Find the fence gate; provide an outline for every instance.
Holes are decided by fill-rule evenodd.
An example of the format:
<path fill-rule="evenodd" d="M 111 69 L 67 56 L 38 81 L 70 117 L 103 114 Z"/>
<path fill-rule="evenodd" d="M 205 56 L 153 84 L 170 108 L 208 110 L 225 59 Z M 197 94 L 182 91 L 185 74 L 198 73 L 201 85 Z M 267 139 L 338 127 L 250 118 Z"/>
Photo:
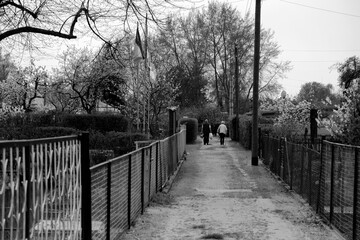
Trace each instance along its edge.
<path fill-rule="evenodd" d="M 31 140 L 0 141 L 0 239 L 8 240 L 29 239 L 81 239 L 87 234 L 81 234 L 87 222 L 81 222 L 82 216 L 81 210 L 84 206 L 81 201 L 85 198 L 82 183 L 85 183 L 85 187 L 90 187 L 83 180 L 89 177 L 88 144 L 88 133 L 77 136 L 71 136 Z M 84 166 L 87 171 L 83 171 Z"/>

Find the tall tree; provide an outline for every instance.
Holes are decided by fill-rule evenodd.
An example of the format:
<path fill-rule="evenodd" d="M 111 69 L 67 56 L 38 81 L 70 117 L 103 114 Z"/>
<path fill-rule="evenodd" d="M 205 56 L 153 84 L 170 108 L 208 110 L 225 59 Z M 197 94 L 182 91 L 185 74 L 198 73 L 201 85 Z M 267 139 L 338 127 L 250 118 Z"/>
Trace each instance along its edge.
<path fill-rule="evenodd" d="M 103 100 L 116 106 L 124 103 L 123 94 L 124 96 L 126 90 L 125 81 L 126 70 L 115 63 L 113 58 L 109 58 L 105 47 L 105 52 L 100 51 L 96 57 L 92 52 L 87 49 L 77 49 L 73 47 L 64 52 L 62 65 L 59 71 L 59 81 L 60 81 L 71 89 L 73 93 L 72 98 L 78 98 L 80 102 L 82 109 L 88 113 L 93 113 L 99 101 Z"/>
<path fill-rule="evenodd" d="M 330 84 L 325 85 L 321 83 L 315 82 L 309 82 L 302 85 L 302 86 L 298 95 L 297 96 L 297 101 L 301 102 L 306 100 L 306 101 L 310 102 L 312 107 L 314 107 L 318 109 L 322 109 L 330 104 L 332 105 L 336 104 L 337 99 L 336 95 L 332 93 L 334 87 Z"/>
<path fill-rule="evenodd" d="M 360 80 L 360 58 L 356 56 L 354 56 L 349 58 L 343 63 L 341 63 L 337 64 L 337 69 L 340 75 L 339 76 L 339 82 L 340 86 L 346 89 L 350 87 L 353 82 L 357 81 L 358 84 Z"/>
<path fill-rule="evenodd" d="M 230 95 L 232 94 L 231 73 L 230 69 L 233 63 L 233 52 L 235 44 L 235 40 L 240 36 L 239 31 L 241 22 L 238 14 L 234 8 L 232 8 L 230 4 L 225 3 L 211 2 L 205 14 L 206 18 L 206 23 L 211 33 L 209 37 L 210 46 L 213 50 L 209 54 L 209 58 L 212 59 L 211 64 L 214 70 L 213 81 L 214 79 L 214 89 L 218 105 L 221 109 L 225 103 L 227 110 L 229 110 Z"/>
<path fill-rule="evenodd" d="M 18 36 L 20 39 L 26 36 L 25 33 L 33 33 L 41 35 L 46 35 L 69 39 L 77 38 L 77 33 L 81 35 L 84 27 L 88 28 L 97 36 L 105 41 L 110 40 L 115 32 L 108 29 L 113 30 L 123 27 L 124 30 L 128 28 L 126 22 L 141 18 L 145 18 L 147 12 L 150 14 L 150 19 L 155 21 L 159 20 L 157 13 L 166 6 L 170 6 L 171 2 L 169 1 L 162 3 L 145 0 L 138 1 L 112 0 L 103 1 L 99 0 L 74 0 L 70 1 L 58 0 L 54 0 L 50 1 L 46 0 L 28 1 L 4 0 L 0 2 L 0 21 L 2 24 L 0 30 L 0 42 L 5 39 L 12 36 Z"/>
<path fill-rule="evenodd" d="M 19 107 L 17 106 L 21 106 L 25 112 L 31 112 L 34 108 L 34 103 L 36 99 L 43 99 L 45 96 L 47 88 L 48 74 L 44 67 L 35 65 L 34 61 L 31 61 L 31 65 L 27 67 L 23 68 L 13 69 L 9 74 L 6 80 L 1 82 L 2 96 L 4 102 L 9 105 Z"/>
<path fill-rule="evenodd" d="M 161 32 L 160 42 L 168 49 L 172 57 L 171 66 L 169 66 L 167 75 L 175 84 L 179 86 L 178 90 L 178 100 L 181 106 L 189 106 L 189 104 L 202 104 L 206 101 L 205 88 L 207 81 L 204 75 L 205 69 L 207 62 L 207 42 L 202 40 L 208 35 L 208 31 L 204 26 L 204 22 L 202 16 L 198 15 L 193 10 L 187 17 L 173 18 L 169 17 L 166 29 Z"/>
<path fill-rule="evenodd" d="M 229 110 L 230 101 L 229 97 L 238 90 L 242 104 L 239 105 L 244 107 L 245 103 L 249 101 L 251 97 L 252 88 L 253 54 L 254 33 L 253 20 L 246 14 L 243 18 L 237 10 L 227 3 L 211 2 L 206 13 L 207 19 L 207 25 L 210 30 L 210 35 L 209 40 L 212 51 L 209 51 L 209 57 L 211 59 L 211 67 L 214 69 L 213 84 L 215 95 L 217 99 L 218 106 L 227 105 L 226 110 Z M 273 31 L 262 29 L 261 38 L 262 46 L 261 44 L 260 81 L 260 92 L 262 97 L 267 97 L 272 94 L 278 92 L 280 88 L 277 79 L 284 77 L 284 73 L 290 69 L 288 62 L 277 62 L 276 59 L 280 52 L 278 44 L 273 40 L 274 36 Z M 234 79 L 234 53 L 235 43 L 238 48 L 239 74 L 239 89 L 236 90 L 233 83 Z"/>
<path fill-rule="evenodd" d="M 2 48 L 0 46 L 0 81 L 2 81 L 6 80 L 10 71 L 15 68 L 15 64 L 12 61 L 10 57 L 10 54 L 3 54 Z"/>

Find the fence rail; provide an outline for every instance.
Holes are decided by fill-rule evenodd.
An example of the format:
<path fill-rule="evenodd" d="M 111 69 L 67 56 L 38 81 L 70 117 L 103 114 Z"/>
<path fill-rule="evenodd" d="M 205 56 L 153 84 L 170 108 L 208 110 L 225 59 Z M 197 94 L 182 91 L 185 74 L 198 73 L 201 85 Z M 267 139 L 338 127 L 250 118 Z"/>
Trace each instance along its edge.
<path fill-rule="evenodd" d="M 186 130 L 181 130 L 180 132 L 163 140 L 157 141 L 125 155 L 109 160 L 101 164 L 91 167 L 91 200 L 92 205 L 91 209 L 92 221 L 92 239 L 119 239 L 124 232 L 130 227 L 138 216 L 143 213 L 145 208 L 149 203 L 154 195 L 163 188 L 168 179 L 175 171 L 185 151 L 186 137 Z"/>
<path fill-rule="evenodd" d="M 266 135 L 261 137 L 261 149 L 260 154 L 265 165 L 267 165 L 272 172 L 282 178 L 284 182 L 288 184 L 290 188 L 300 194 L 318 214 L 330 224 L 335 227 L 348 239 L 356 240 L 360 238 L 360 222 L 359 213 L 360 209 L 359 192 L 359 147 L 334 143 L 324 140 L 315 148 L 309 148 L 309 144 L 292 143 L 283 138 L 277 138 Z"/>
<path fill-rule="evenodd" d="M 80 210 L 81 206 L 81 142 L 79 136 L 68 136 L 56 138 L 33 140 L 5 141 L 0 141 L 0 218 L 1 222 L 0 233 L 0 239 L 8 240 L 19 239 L 81 239 L 81 228 L 80 224 L 81 216 Z"/>
<path fill-rule="evenodd" d="M 163 140 L 158 141 L 125 155 L 110 160 L 90 168 L 89 163 L 89 137 L 87 133 L 77 136 L 71 136 L 33 140 L 5 141 L 0 141 L 0 239 L 5 240 L 32 239 L 43 240 L 112 239 L 118 239 L 131 225 L 149 203 L 156 192 L 160 190 L 177 168 L 180 160 L 185 152 L 186 136 L 186 129 Z"/>

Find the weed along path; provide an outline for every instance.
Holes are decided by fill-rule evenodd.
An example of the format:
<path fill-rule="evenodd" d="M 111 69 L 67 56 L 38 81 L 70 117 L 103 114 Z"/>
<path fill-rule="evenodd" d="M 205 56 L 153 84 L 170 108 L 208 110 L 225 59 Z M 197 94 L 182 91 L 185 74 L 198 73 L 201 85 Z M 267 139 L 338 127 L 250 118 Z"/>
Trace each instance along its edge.
<path fill-rule="evenodd" d="M 235 142 L 226 141 L 225 146 L 221 146 L 215 137 L 209 145 L 202 145 L 199 139 L 196 144 L 186 146 L 188 155 L 179 172 L 170 190 L 167 194 L 162 193 L 158 194 L 142 216 L 137 220 L 135 225 L 121 238 L 127 240 L 143 240 L 156 239 L 173 240 L 196 239 L 231 239 L 252 240 L 256 239 L 277 240 L 333 240 L 342 239 L 338 234 L 323 224 L 303 201 L 290 192 L 275 179 L 270 174 L 263 166 L 251 166 L 251 152 L 243 149 Z"/>

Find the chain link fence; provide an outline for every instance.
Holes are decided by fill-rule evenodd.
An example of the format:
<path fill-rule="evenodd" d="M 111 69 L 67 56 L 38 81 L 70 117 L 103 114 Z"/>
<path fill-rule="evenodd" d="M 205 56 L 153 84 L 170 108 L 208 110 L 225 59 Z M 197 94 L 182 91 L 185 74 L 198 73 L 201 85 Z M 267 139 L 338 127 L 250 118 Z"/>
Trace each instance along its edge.
<path fill-rule="evenodd" d="M 139 215 L 142 214 L 154 195 L 163 188 L 171 175 L 176 171 L 181 160 L 185 153 L 186 137 L 186 131 L 185 129 L 165 139 L 147 144 L 140 148 L 128 154 L 114 158 L 103 163 L 90 168 L 91 174 L 91 203 L 92 239 L 119 239 L 124 232 L 129 229 Z"/>
<path fill-rule="evenodd" d="M 288 142 L 286 138 L 273 137 L 268 135 L 263 135 L 260 140 L 261 144 L 260 156 L 263 160 L 263 163 L 276 175 L 289 185 L 289 188 L 301 195 L 318 214 L 331 225 L 335 227 L 348 239 L 356 240 L 360 239 L 359 196 L 358 198 L 359 186 L 359 147 L 340 144 L 318 139 L 311 144 L 307 142 L 301 143 Z"/>
<path fill-rule="evenodd" d="M 124 232 L 132 225 L 138 216 L 142 214 L 154 195 L 164 187 L 169 178 L 177 169 L 182 157 L 184 157 L 186 140 L 186 128 L 177 133 L 163 140 L 157 141 L 125 155 L 117 157 L 90 168 L 89 157 L 89 136 L 87 132 L 77 136 L 70 136 L 32 140 L 0 141 L 0 239 L 7 240 L 32 239 L 60 240 L 93 239 L 119 239 Z"/>

